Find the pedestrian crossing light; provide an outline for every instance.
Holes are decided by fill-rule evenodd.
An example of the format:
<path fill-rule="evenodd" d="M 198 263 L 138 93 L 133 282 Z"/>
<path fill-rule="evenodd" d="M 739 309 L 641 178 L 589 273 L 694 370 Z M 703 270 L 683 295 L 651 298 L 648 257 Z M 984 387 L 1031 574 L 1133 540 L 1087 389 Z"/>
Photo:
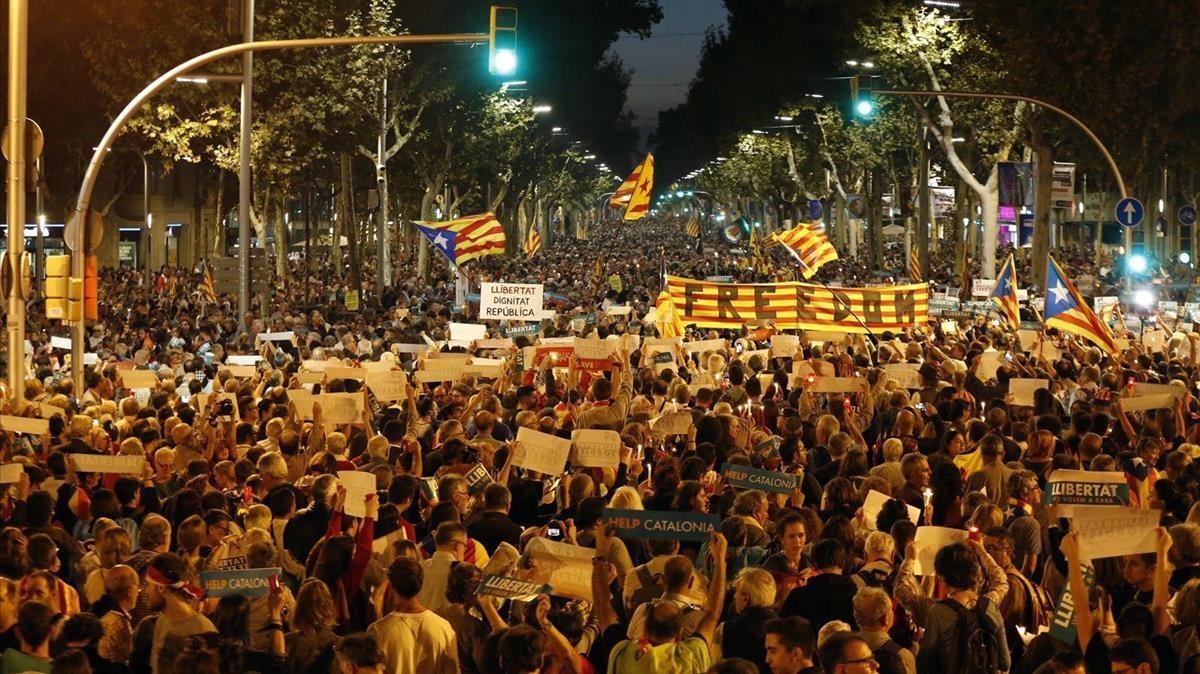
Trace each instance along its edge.
<path fill-rule="evenodd" d="M 516 46 L 517 24 L 517 9 L 513 7 L 492 6 L 490 16 L 489 45 L 489 72 L 494 75 L 501 76 L 511 76 L 516 72 L 518 63 Z"/>

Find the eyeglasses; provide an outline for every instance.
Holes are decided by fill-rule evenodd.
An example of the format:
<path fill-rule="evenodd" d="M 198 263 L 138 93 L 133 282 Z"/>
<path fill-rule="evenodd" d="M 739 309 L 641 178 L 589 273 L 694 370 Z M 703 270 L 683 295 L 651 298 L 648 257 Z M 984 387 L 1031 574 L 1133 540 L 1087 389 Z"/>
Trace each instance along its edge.
<path fill-rule="evenodd" d="M 846 661 L 839 664 L 839 667 L 844 666 L 848 667 L 857 665 L 861 665 L 872 671 L 878 670 L 879 664 L 875 658 L 871 656 L 869 657 Z M 1120 674 L 1115 672 L 1112 674 Z"/>

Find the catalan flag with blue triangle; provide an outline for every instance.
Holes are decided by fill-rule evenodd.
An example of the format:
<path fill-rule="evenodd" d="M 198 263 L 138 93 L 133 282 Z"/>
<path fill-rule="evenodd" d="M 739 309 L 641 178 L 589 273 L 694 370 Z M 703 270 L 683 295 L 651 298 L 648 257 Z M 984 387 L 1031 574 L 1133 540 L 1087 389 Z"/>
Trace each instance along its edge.
<path fill-rule="evenodd" d="M 506 240 L 503 227 L 491 212 L 444 222 L 416 222 L 416 226 L 435 248 L 445 255 L 449 261 L 457 266 L 480 257 L 504 253 L 506 248 Z"/>
<path fill-rule="evenodd" d="M 998 306 L 1000 313 L 1006 318 L 1011 329 L 1018 330 L 1020 325 L 1019 308 L 1014 257 L 1010 254 L 1007 260 L 1000 270 L 990 297 Z"/>
<path fill-rule="evenodd" d="M 1113 335 L 1107 326 L 1096 315 L 1082 298 L 1074 285 L 1052 258 L 1048 256 L 1045 305 L 1043 315 L 1045 327 L 1053 327 L 1088 340 L 1100 347 L 1112 356 L 1119 352 Z"/>

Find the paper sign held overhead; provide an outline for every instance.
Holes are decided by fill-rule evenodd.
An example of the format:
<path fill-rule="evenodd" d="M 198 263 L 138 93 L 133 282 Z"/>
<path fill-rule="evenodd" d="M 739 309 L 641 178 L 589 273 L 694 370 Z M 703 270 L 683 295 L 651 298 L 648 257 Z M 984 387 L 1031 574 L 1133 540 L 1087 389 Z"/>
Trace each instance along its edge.
<path fill-rule="evenodd" d="M 225 362 L 229 365 L 238 366 L 254 366 L 263 359 L 259 354 L 241 355 L 235 355 L 228 355 Z"/>
<path fill-rule="evenodd" d="M 800 486 L 803 479 L 801 475 L 764 470 L 746 466 L 726 463 L 722 468 L 722 474 L 729 485 L 744 489 L 757 489 L 771 493 L 786 494 L 790 495 L 794 490 Z"/>
<path fill-rule="evenodd" d="M 450 339 L 456 341 L 470 342 L 476 340 L 481 340 L 486 338 L 486 327 L 478 324 L 462 323 L 451 322 L 449 325 L 450 335 Z"/>
<path fill-rule="evenodd" d="M 47 419 L 34 419 L 16 416 L 6 415 L 0 415 L 0 430 L 17 433 L 32 435 L 42 435 L 49 432 L 49 423 Z"/>
<path fill-rule="evenodd" d="M 1090 560 L 1133 554 L 1154 552 L 1156 543 L 1155 528 L 1158 526 L 1161 510 L 1126 508 L 1106 506 L 1073 506 L 1072 527 L 1078 532 L 1080 555 Z"/>
<path fill-rule="evenodd" d="M 327 393 L 314 396 L 314 402 L 320 405 L 322 412 L 322 421 L 327 425 L 355 424 L 362 421 L 362 412 L 365 405 L 363 393 Z"/>
<path fill-rule="evenodd" d="M 9 484 L 19 482 L 20 478 L 24 471 L 24 465 L 17 463 L 0 464 L 0 484 Z"/>
<path fill-rule="evenodd" d="M 866 379 L 854 377 L 818 377 L 811 385 L 805 385 L 811 393 L 820 394 L 860 393 L 865 391 L 868 385 Z"/>
<path fill-rule="evenodd" d="M 914 569 L 914 575 L 929 575 L 934 573 L 934 559 L 940 550 L 950 544 L 965 541 L 968 535 L 968 531 L 946 527 L 930 526 L 919 526 L 914 540 L 917 550 L 917 557 Z"/>
<path fill-rule="evenodd" d="M 1034 396 L 1036 390 L 1048 389 L 1050 381 L 1043 379 L 1014 378 L 1009 380 L 1009 392 L 1013 397 L 1013 405 L 1033 407 L 1034 403 Z"/>
<path fill-rule="evenodd" d="M 892 498 L 884 494 L 875 490 L 870 490 L 862 506 L 865 527 L 872 531 L 877 530 L 876 520 L 883 506 Z M 921 514 L 921 510 L 905 503 L 906 510 L 910 520 L 914 525 L 918 524 Z"/>
<path fill-rule="evenodd" d="M 138 455 L 120 455 L 114 456 L 73 453 L 69 455 L 74 461 L 77 471 L 85 473 L 99 473 L 141 475 L 147 459 Z"/>
<path fill-rule="evenodd" d="M 516 440 L 520 443 L 520 447 L 514 454 L 513 464 L 548 475 L 558 475 L 562 473 L 571 450 L 571 440 L 522 427 L 518 431 Z"/>
<path fill-rule="evenodd" d="M 366 384 L 371 391 L 381 402 L 393 402 L 405 399 L 407 394 L 407 378 L 404 372 L 399 370 L 390 370 L 385 372 L 367 373 Z"/>
<path fill-rule="evenodd" d="M 573 465 L 587 467 L 616 467 L 619 463 L 620 452 L 622 444 L 620 435 L 617 431 L 589 429 L 579 429 L 572 432 L 572 443 L 573 449 L 571 461 Z"/>
<path fill-rule="evenodd" d="M 123 371 L 120 375 L 121 380 L 127 389 L 150 389 L 156 387 L 158 382 L 158 378 L 155 372 L 148 370 L 131 369 Z"/>
<path fill-rule="evenodd" d="M 208 597 L 218 598 L 228 596 L 265 597 L 271 593 L 271 577 L 278 577 L 281 573 L 281 568 L 272 568 L 214 571 L 203 571 L 200 575 L 200 583 Z"/>
<path fill-rule="evenodd" d="M 338 471 L 337 476 L 340 483 L 346 490 L 346 495 L 344 511 L 347 515 L 362 518 L 366 516 L 365 505 L 365 496 L 375 496 L 377 482 L 374 473 L 359 471 Z"/>

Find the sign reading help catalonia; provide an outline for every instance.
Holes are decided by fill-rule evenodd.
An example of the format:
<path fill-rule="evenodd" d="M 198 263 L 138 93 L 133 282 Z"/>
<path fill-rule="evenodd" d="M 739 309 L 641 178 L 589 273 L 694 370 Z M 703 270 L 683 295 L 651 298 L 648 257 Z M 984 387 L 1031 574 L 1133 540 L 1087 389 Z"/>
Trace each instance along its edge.
<path fill-rule="evenodd" d="M 735 487 L 760 490 L 773 493 L 791 494 L 793 490 L 801 485 L 801 476 L 778 472 L 758 469 L 746 466 L 731 464 L 725 464 L 722 468 L 722 473 L 728 483 Z"/>
<path fill-rule="evenodd" d="M 209 597 L 237 596 L 258 597 L 267 596 L 270 592 L 270 579 L 281 574 L 280 567 L 244 570 L 206 571 L 200 573 L 201 586 Z"/>
<path fill-rule="evenodd" d="M 711 535 L 719 526 L 719 518 L 712 514 L 660 511 L 604 509 L 604 517 L 607 522 L 615 525 L 619 533 L 632 538 L 702 541 L 709 539 Z"/>
<path fill-rule="evenodd" d="M 800 329 L 847 333 L 865 333 L 858 317 L 872 330 L 884 330 L 918 326 L 926 323 L 929 312 L 929 289 L 927 284 L 918 284 L 865 288 L 825 288 L 820 285 L 794 282 L 755 284 L 725 284 L 668 276 L 667 281 L 670 298 L 683 323 L 705 328 L 736 328 L 761 321 L 772 321 L 778 330 Z"/>

